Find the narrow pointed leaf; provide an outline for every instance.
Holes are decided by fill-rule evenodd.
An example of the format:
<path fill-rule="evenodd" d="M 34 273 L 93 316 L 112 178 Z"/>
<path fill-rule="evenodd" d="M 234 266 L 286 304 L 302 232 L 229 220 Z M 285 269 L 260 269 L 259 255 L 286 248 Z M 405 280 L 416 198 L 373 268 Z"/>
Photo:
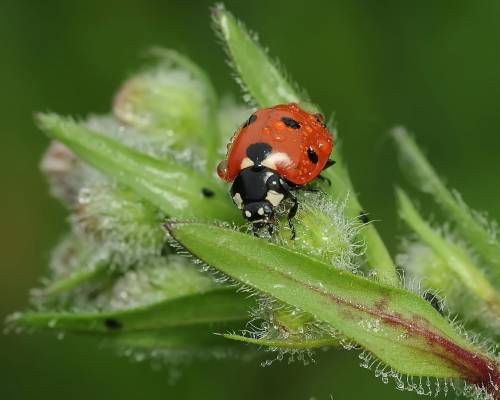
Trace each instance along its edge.
<path fill-rule="evenodd" d="M 236 18 L 221 6 L 214 8 L 214 23 L 226 46 L 228 54 L 241 82 L 255 101 L 259 107 L 269 107 L 277 104 L 295 102 L 300 104 L 310 111 L 319 112 L 318 108 L 310 103 L 285 77 L 269 56 Z M 368 245 L 366 253 L 367 260 L 371 268 L 379 273 L 379 277 L 382 281 L 395 285 L 399 283 L 395 269 L 395 265 L 382 239 L 373 225 L 369 225 L 359 234 Z M 324 189 L 342 202 L 347 196 L 347 207 L 346 211 L 351 218 L 357 218 L 363 209 L 358 200 L 347 172 L 340 160 L 338 149 L 333 152 L 337 164 L 324 172 L 324 175 L 332 181 L 332 188 Z"/>
<path fill-rule="evenodd" d="M 455 194 L 448 190 L 422 152 L 414 140 L 403 127 L 393 129 L 392 134 L 400 152 L 402 168 L 410 173 L 416 186 L 420 189 L 432 195 L 436 201 L 442 208 L 448 217 L 455 221 L 457 229 L 485 262 L 484 266 L 494 278 L 496 283 L 500 284 L 500 242 L 475 213 L 470 210 Z"/>
<path fill-rule="evenodd" d="M 36 294 L 45 297 L 52 297 L 75 288 L 84 283 L 90 282 L 102 276 L 109 268 L 109 264 L 104 262 L 98 264 L 91 268 L 85 267 L 80 268 L 74 271 L 67 276 L 56 280 L 52 282 L 46 287 L 42 289 Z"/>
<path fill-rule="evenodd" d="M 243 342 L 260 346 L 265 347 L 288 350 L 310 349 L 328 347 L 337 347 L 339 344 L 339 340 L 335 338 L 313 339 L 300 339 L 296 338 L 288 339 L 274 339 L 256 338 L 232 334 L 225 334 L 224 337 L 235 341 Z"/>
<path fill-rule="evenodd" d="M 194 325 L 164 328 L 149 332 L 139 331 L 116 333 L 112 335 L 108 335 L 108 342 L 113 345 L 136 351 L 150 351 L 152 355 L 157 358 L 159 356 L 168 361 L 175 361 L 175 355 L 181 356 L 181 361 L 185 361 L 186 355 L 195 355 L 207 358 L 213 355 L 220 357 L 231 353 L 241 355 L 241 347 L 237 347 L 235 342 L 231 343 L 222 336 L 213 332 L 241 327 L 241 322 L 238 326 L 232 322 L 224 322 L 226 323 L 198 324 Z"/>
<path fill-rule="evenodd" d="M 402 289 L 386 285 L 340 270 L 332 269 L 319 261 L 275 245 L 263 240 L 231 230 L 200 223 L 174 223 L 167 224 L 170 234 L 189 252 L 204 262 L 242 283 L 312 315 L 319 321 L 329 324 L 348 338 L 361 345 L 398 372 L 418 376 L 449 377 L 461 377 L 469 382 L 483 384 L 497 395 L 499 390 L 494 387 L 500 384 L 500 370 L 496 361 L 470 344 L 456 332 L 430 304 L 418 296 Z"/>
<path fill-rule="evenodd" d="M 160 160 L 141 153 L 123 145 L 110 138 L 89 130 L 70 119 L 66 119 L 52 114 L 39 114 L 37 118 L 40 128 L 52 137 L 62 142 L 81 158 L 103 172 L 134 191 L 158 207 L 168 215 L 174 215 L 180 217 L 195 217 L 205 219 L 239 220 L 238 214 L 235 207 L 231 204 L 225 191 L 214 181 L 208 179 L 189 168 L 171 160 Z M 203 188 L 209 189 L 215 194 L 210 197 L 203 196 Z"/>
<path fill-rule="evenodd" d="M 11 316 L 9 323 L 18 327 L 22 327 L 81 333 L 113 334 L 117 332 L 128 332 L 143 331 L 150 332 L 165 328 L 201 324 L 211 324 L 245 320 L 248 316 L 248 309 L 253 303 L 230 288 L 219 288 L 207 292 L 178 297 L 145 306 L 116 311 L 107 311 L 87 313 L 71 312 L 55 312 L 47 311 L 18 313 Z"/>
<path fill-rule="evenodd" d="M 276 64 L 270 61 L 267 54 L 250 35 L 240 22 L 235 19 L 233 15 L 226 10 L 222 5 L 218 5 L 213 10 L 213 16 L 216 29 L 220 34 L 226 46 L 227 51 L 234 64 L 234 67 L 256 103 L 263 107 L 269 107 L 278 104 L 294 102 L 298 103 L 303 101 L 291 83 L 285 78 Z"/>

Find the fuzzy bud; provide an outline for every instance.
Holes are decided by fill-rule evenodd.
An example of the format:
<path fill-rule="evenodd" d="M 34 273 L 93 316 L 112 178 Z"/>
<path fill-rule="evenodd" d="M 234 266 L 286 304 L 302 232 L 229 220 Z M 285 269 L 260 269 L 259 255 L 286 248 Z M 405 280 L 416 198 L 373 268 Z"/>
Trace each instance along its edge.
<path fill-rule="evenodd" d="M 277 237 L 278 243 L 317 258 L 337 268 L 355 271 L 357 258 L 363 253 L 364 247 L 356 238 L 359 228 L 357 224 L 346 216 L 344 212 L 345 204 L 336 202 L 317 192 L 306 192 L 299 194 L 300 206 L 297 214 L 293 221 L 297 232 L 295 240 L 291 240 L 290 233 L 286 221 L 281 221 L 279 233 Z"/>
<path fill-rule="evenodd" d="M 170 145 L 177 148 L 181 148 L 193 143 L 193 138 L 204 136 L 211 119 L 210 110 L 213 94 L 213 90 L 209 83 L 199 75 L 198 67 L 188 60 L 173 52 L 163 51 L 160 55 L 158 62 L 125 82 L 116 95 L 113 104 L 113 113 L 120 122 L 152 136 L 159 135 Z"/>
<path fill-rule="evenodd" d="M 120 186 L 106 183 L 83 187 L 79 192 L 78 201 L 71 218 L 76 230 L 84 235 L 103 248 L 109 253 L 114 265 L 118 265 L 123 268 L 138 262 L 146 260 L 150 257 L 160 256 L 165 243 L 164 233 L 161 227 L 161 213 L 153 206 L 128 189 Z"/>

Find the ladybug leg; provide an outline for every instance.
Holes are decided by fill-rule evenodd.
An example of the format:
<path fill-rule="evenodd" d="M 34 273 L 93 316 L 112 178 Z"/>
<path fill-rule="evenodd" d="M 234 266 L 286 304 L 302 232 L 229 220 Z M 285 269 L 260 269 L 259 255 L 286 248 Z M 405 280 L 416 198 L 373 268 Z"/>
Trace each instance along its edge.
<path fill-rule="evenodd" d="M 312 193 L 320 192 L 320 189 L 314 187 L 309 185 L 299 188 L 302 190 L 306 192 L 314 192 Z"/>
<path fill-rule="evenodd" d="M 296 236 L 296 230 L 292 220 L 295 216 L 297 212 L 298 208 L 298 201 L 296 197 L 291 193 L 291 190 L 298 189 L 299 186 L 280 180 L 280 191 L 286 198 L 291 200 L 294 203 L 290 209 L 287 217 L 289 226 L 292 233 L 291 240 L 294 240 Z"/>
<path fill-rule="evenodd" d="M 269 235 L 272 236 L 273 236 L 274 232 L 274 228 L 273 224 L 268 224 L 267 226 Z"/>
<path fill-rule="evenodd" d="M 327 186 L 331 186 L 331 180 L 328 178 L 321 175 L 319 175 L 318 174 L 317 179 L 323 181 L 321 182 L 325 182 L 329 185 Z"/>
<path fill-rule="evenodd" d="M 296 230 L 292 220 L 295 216 L 297 212 L 298 208 L 298 201 L 296 197 L 294 196 L 289 192 L 288 191 L 287 196 L 287 197 L 292 200 L 293 204 L 289 212 L 287 217 L 289 226 L 292 233 L 291 236 L 291 240 L 295 240 L 296 234 Z"/>
<path fill-rule="evenodd" d="M 334 165 L 335 163 L 336 165 L 336 161 L 329 159 L 326 163 L 324 167 L 323 166 L 323 170 L 324 170 Z"/>
<path fill-rule="evenodd" d="M 336 161 L 329 159 L 328 159 L 325 165 L 322 170 L 323 171 L 328 168 L 336 164 Z M 329 187 L 330 185 L 331 187 L 331 180 L 319 174 L 317 178 L 322 181 L 327 183 Z"/>
<path fill-rule="evenodd" d="M 259 232 L 257 226 L 254 224 L 252 224 L 252 232 L 254 236 L 259 237 L 260 237 L 258 233 Z"/>

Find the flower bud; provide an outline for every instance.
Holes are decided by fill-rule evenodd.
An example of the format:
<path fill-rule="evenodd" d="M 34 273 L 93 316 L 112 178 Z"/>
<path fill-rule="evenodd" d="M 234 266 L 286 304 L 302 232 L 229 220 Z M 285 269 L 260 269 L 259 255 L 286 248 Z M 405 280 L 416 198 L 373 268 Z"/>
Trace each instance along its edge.
<path fill-rule="evenodd" d="M 363 253 L 363 246 L 356 238 L 359 229 L 356 223 L 348 218 L 344 212 L 344 204 L 336 202 L 318 192 L 305 192 L 298 194 L 300 206 L 296 216 L 292 221 L 296 230 L 296 237 L 292 241 L 287 221 L 280 221 L 280 227 L 277 241 L 282 245 L 317 258 L 334 267 L 356 271 L 356 258 Z"/>
<path fill-rule="evenodd" d="M 122 123 L 152 136 L 159 135 L 171 146 L 177 149 L 196 143 L 196 138 L 200 139 L 209 134 L 208 128 L 211 123 L 210 119 L 215 117 L 210 113 L 215 101 L 213 89 L 201 70 L 189 60 L 172 51 L 162 51 L 156 64 L 145 69 L 140 73 L 127 80 L 119 90 L 114 99 L 113 108 L 114 115 Z"/>
<path fill-rule="evenodd" d="M 161 254 L 165 241 L 164 233 L 161 227 L 162 216 L 159 210 L 130 190 L 121 186 L 109 184 L 105 182 L 82 187 L 78 195 L 78 200 L 71 218 L 76 230 L 80 232 L 107 251 L 114 265 L 124 268 L 136 263 Z"/>

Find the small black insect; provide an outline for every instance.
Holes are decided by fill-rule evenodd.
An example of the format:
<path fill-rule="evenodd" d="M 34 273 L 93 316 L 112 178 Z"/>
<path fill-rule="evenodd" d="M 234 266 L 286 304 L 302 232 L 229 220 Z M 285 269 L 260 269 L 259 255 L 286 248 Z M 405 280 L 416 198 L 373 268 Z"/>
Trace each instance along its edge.
<path fill-rule="evenodd" d="M 108 318 L 104 320 L 104 325 L 110 330 L 118 330 L 122 328 L 122 325 L 118 320 L 110 318 Z"/>
<path fill-rule="evenodd" d="M 365 224 L 370 222 L 370 220 L 367 213 L 363 210 L 359 212 L 358 218 L 361 222 Z"/>
<path fill-rule="evenodd" d="M 438 297 L 432 293 L 430 292 L 426 292 L 424 295 L 424 299 L 431 304 L 433 308 L 437 310 L 439 313 L 443 314 L 443 311 L 441 303 Z"/>
<path fill-rule="evenodd" d="M 209 198 L 213 197 L 215 194 L 211 189 L 204 187 L 202 189 L 202 193 L 204 197 Z"/>

